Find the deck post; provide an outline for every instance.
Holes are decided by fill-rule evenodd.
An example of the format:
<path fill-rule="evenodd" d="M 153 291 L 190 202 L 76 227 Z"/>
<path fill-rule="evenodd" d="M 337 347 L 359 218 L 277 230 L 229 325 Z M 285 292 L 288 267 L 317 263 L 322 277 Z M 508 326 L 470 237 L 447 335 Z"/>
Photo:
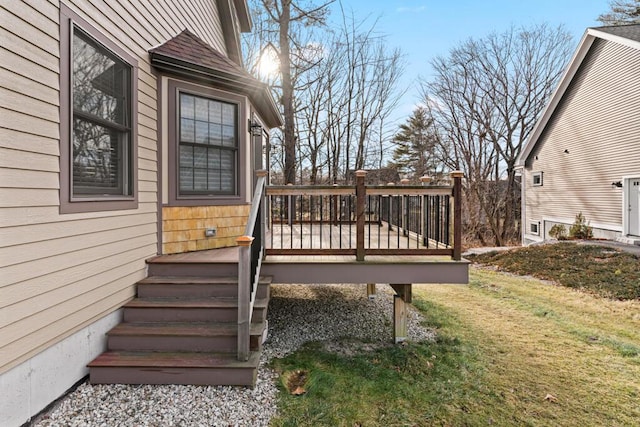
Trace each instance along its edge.
<path fill-rule="evenodd" d="M 238 286 L 238 311 L 237 358 L 241 361 L 246 361 L 249 359 L 250 347 L 250 316 L 249 316 L 251 292 L 251 280 L 250 276 L 251 264 L 251 245 L 254 239 L 252 236 L 239 236 L 236 241 L 239 247 Z"/>
<path fill-rule="evenodd" d="M 394 343 L 398 344 L 407 340 L 407 309 L 406 304 L 399 295 L 394 295 Z"/>
<path fill-rule="evenodd" d="M 390 285 L 396 293 L 394 296 L 394 343 L 400 343 L 406 341 L 408 335 L 407 331 L 408 319 L 408 311 L 407 304 L 412 302 L 412 284 L 392 284 Z"/>
<path fill-rule="evenodd" d="M 359 170 L 355 172 L 356 178 L 356 257 L 357 261 L 364 261 L 365 256 L 364 239 L 365 214 L 366 196 L 365 177 L 367 172 L 363 170 Z"/>
<path fill-rule="evenodd" d="M 376 284 L 374 283 L 368 283 L 367 286 L 367 294 L 369 299 L 375 299 L 376 295 Z"/>
<path fill-rule="evenodd" d="M 450 175 L 453 179 L 454 215 L 454 234 L 453 257 L 454 260 L 461 260 L 462 238 L 462 183 L 463 171 L 452 171 Z"/>

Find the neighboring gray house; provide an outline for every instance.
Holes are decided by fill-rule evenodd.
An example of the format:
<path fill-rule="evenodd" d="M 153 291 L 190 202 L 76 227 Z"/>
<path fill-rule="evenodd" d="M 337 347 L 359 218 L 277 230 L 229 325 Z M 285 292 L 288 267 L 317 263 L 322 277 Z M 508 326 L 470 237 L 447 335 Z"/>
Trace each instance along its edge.
<path fill-rule="evenodd" d="M 518 165 L 523 176 L 522 205 L 523 243 L 528 244 L 549 238 L 549 230 L 555 224 L 565 224 L 567 231 L 580 211 L 593 228 L 594 237 L 620 240 L 640 244 L 640 24 L 626 26 L 591 28 L 587 29 L 560 83 L 518 159 Z"/>
<path fill-rule="evenodd" d="M 252 78 L 243 68 L 239 34 L 252 28 L 246 0 L 177 1 L 169 0 L 75 0 L 3 1 L 0 11 L 0 219 L 0 427 L 20 426 L 88 373 L 87 364 L 107 347 L 105 333 L 122 320 L 122 307 L 136 295 L 136 283 L 147 276 L 147 259 L 156 255 L 232 246 L 244 231 L 251 200 L 254 169 L 260 169 L 262 145 L 268 137 L 268 129 L 282 124 L 268 87 Z M 205 228 L 216 227 L 216 236 L 206 235 Z"/>

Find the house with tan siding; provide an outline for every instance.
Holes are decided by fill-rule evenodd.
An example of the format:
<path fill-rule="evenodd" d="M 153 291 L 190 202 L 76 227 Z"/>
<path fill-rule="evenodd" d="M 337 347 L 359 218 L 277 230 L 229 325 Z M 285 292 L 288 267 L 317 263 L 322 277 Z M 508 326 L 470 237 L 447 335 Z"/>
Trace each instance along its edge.
<path fill-rule="evenodd" d="M 640 245 L 640 25 L 592 28 L 587 29 L 561 81 L 517 161 L 522 174 L 522 234 L 524 245 L 549 239 L 549 230 L 556 224 L 563 224 L 568 231 L 577 214 L 582 213 L 592 228 L 595 238 L 616 239 Z"/>
<path fill-rule="evenodd" d="M 264 167 L 263 146 L 268 140 L 268 129 L 282 125 L 280 115 L 267 87 L 243 71 L 239 34 L 252 28 L 246 0 L 171 1 L 167 0 L 51 0 L 47 1 L 4 1 L 0 9 L 0 254 L 0 426 L 20 426 L 88 374 L 87 364 L 105 349 L 106 333 L 122 320 L 122 306 L 136 295 L 135 283 L 147 276 L 146 259 L 158 255 L 232 246 L 244 231 L 254 184 L 254 170 Z"/>

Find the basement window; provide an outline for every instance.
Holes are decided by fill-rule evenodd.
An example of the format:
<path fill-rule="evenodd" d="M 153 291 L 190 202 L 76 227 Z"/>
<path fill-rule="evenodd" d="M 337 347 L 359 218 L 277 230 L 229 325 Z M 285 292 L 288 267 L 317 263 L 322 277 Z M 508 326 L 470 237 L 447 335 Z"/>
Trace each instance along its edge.
<path fill-rule="evenodd" d="M 530 226 L 529 230 L 530 234 L 536 235 L 540 235 L 540 223 L 538 222 L 530 222 Z"/>

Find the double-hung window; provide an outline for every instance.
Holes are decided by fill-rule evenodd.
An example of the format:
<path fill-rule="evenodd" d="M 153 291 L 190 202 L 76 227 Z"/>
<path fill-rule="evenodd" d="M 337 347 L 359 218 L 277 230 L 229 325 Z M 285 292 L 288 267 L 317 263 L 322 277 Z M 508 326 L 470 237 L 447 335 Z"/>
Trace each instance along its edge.
<path fill-rule="evenodd" d="M 61 212 L 66 213 L 137 208 L 136 187 L 136 104 L 137 60 L 64 5 L 61 5 L 61 58 L 60 91 L 61 95 L 60 132 L 60 202 Z"/>
<path fill-rule="evenodd" d="M 179 154 L 179 196 L 200 196 L 233 195 L 237 194 L 238 132 L 238 105 L 189 93 L 179 92 L 179 118 L 178 122 Z"/>
<path fill-rule="evenodd" d="M 78 29 L 74 28 L 73 36 L 72 89 L 73 116 L 72 143 L 72 188 L 74 197 L 98 196 L 109 195 L 132 196 L 131 133 L 131 66 L 123 61 Z"/>

